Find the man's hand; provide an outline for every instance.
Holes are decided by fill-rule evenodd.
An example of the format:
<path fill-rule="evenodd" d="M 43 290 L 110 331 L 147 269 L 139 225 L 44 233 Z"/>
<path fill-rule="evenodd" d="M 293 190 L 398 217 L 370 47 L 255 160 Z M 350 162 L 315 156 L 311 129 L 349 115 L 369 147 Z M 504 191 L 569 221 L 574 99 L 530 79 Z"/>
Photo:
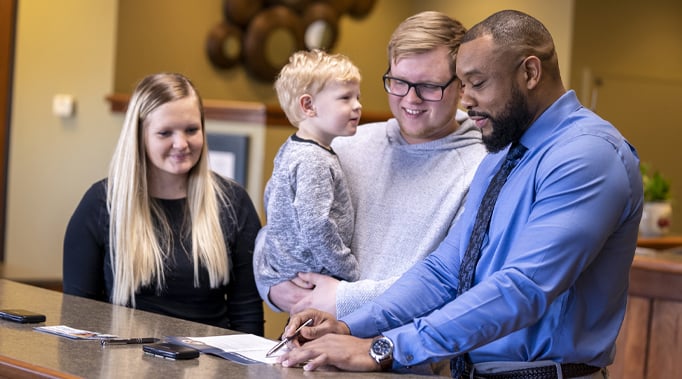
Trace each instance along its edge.
<path fill-rule="evenodd" d="M 337 334 L 341 334 L 350 335 L 350 330 L 346 324 L 337 320 L 333 315 L 316 309 L 307 309 L 291 316 L 288 323 L 283 332 L 283 337 L 291 337 L 299 327 L 309 319 L 313 320 L 312 326 L 305 327 L 300 331 L 299 338 L 293 344 L 299 346 L 307 341 L 313 340 L 330 333 Z"/>
<path fill-rule="evenodd" d="M 285 367 L 294 367 L 303 362 L 308 362 L 302 367 L 307 371 L 328 369 L 332 367 L 343 370 L 354 371 L 380 371 L 380 366 L 368 355 L 372 339 L 361 339 L 350 335 L 350 330 L 346 324 L 337 320 L 331 314 L 314 309 L 308 309 L 292 316 L 283 334 L 286 337 L 292 336 L 297 328 L 309 319 L 313 319 L 313 326 L 305 327 L 300 331 L 299 338 L 293 342 L 292 350 L 282 355 L 278 360 Z"/>
<path fill-rule="evenodd" d="M 292 307 L 312 292 L 312 285 L 299 278 L 292 279 L 294 280 L 282 282 L 271 287 L 269 293 L 269 297 L 272 303 L 280 309 L 287 312 L 291 312 Z"/>
<path fill-rule="evenodd" d="M 369 356 L 369 351 L 372 339 L 361 339 L 353 336 L 336 334 L 326 334 L 314 340 L 307 342 L 300 346 L 296 347 L 282 355 L 279 360 L 283 367 L 294 367 L 306 361 L 303 369 L 307 371 L 321 370 L 325 370 L 331 367 L 347 371 L 380 371 L 381 367 Z"/>
<path fill-rule="evenodd" d="M 313 290 L 306 293 L 304 297 L 302 298 L 289 309 L 290 313 L 297 313 L 307 308 L 313 308 L 318 309 L 336 316 L 336 291 L 340 280 L 328 276 L 316 273 L 299 273 L 298 278 L 301 282 L 306 283 L 313 287 Z"/>

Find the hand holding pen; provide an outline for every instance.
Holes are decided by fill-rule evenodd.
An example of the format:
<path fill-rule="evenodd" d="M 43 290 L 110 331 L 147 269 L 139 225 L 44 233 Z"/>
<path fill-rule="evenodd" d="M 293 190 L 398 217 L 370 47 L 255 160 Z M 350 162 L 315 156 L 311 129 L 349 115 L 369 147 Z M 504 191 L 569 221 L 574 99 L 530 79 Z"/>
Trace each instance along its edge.
<path fill-rule="evenodd" d="M 288 343 L 293 340 L 299 336 L 301 331 L 304 327 L 312 325 L 313 320 L 312 318 L 307 320 L 297 328 L 292 336 L 284 338 L 271 349 L 266 353 L 266 357 L 269 357 L 280 349 Z"/>
<path fill-rule="evenodd" d="M 284 335 L 289 341 L 293 341 L 294 347 L 277 356 L 277 362 L 284 367 L 301 367 L 306 371 L 313 371 L 320 367 L 335 367 L 342 370 L 355 369 L 354 363 L 348 361 L 349 357 L 360 357 L 367 358 L 357 361 L 364 365 L 363 370 L 369 371 L 377 369 L 376 361 L 368 354 L 369 348 L 372 340 L 353 337 L 348 326 L 345 322 L 337 320 L 335 316 L 329 313 L 314 309 L 308 309 L 290 316 L 289 322 L 285 330 Z M 299 328 L 309 320 L 313 320 L 309 327 Z"/>

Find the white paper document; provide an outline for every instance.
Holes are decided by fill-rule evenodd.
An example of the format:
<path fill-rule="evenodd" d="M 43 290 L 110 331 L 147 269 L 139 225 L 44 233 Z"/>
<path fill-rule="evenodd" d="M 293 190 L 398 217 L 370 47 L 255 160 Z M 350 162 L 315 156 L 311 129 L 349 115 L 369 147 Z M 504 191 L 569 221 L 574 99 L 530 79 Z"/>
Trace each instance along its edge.
<path fill-rule="evenodd" d="M 234 361 L 245 364 L 262 363 L 275 364 L 278 356 L 287 351 L 286 346 L 269 357 L 266 357 L 266 353 L 279 342 L 262 337 L 250 334 L 235 334 L 228 335 L 201 337 L 172 337 L 171 340 L 190 346 L 202 352 L 219 356 Z"/>
<path fill-rule="evenodd" d="M 90 340 L 95 339 L 103 339 L 116 338 L 116 335 L 100 333 L 86 330 L 78 329 L 64 325 L 58 325 L 54 326 L 48 326 L 34 327 L 35 330 L 43 332 L 57 335 L 65 337 L 72 339 L 86 339 Z"/>

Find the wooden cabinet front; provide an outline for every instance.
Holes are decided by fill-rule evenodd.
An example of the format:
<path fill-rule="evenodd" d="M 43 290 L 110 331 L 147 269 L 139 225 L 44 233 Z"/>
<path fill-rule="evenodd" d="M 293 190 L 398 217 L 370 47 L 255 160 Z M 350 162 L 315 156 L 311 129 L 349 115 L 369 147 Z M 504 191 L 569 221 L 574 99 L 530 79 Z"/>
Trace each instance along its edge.
<path fill-rule="evenodd" d="M 636 255 L 631 270 L 628 304 L 623 325 L 616 344 L 616 357 L 613 365 L 608 368 L 612 379 L 635 379 L 682 378 L 682 253 L 674 253 L 662 251 Z M 639 244 L 651 248 L 671 248 L 682 244 L 682 238 L 671 237 L 660 239 L 648 239 Z"/>

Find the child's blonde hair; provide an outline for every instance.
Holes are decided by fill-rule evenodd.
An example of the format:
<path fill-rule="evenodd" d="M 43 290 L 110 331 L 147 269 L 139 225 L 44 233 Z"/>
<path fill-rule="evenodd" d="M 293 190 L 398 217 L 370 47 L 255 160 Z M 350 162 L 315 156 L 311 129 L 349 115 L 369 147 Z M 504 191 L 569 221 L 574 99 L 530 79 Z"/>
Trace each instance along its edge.
<path fill-rule="evenodd" d="M 289 58 L 289 62 L 282 68 L 275 82 L 274 86 L 281 106 L 290 123 L 297 127 L 304 117 L 298 102 L 300 96 L 305 94 L 314 95 L 320 92 L 328 82 L 361 82 L 361 76 L 359 70 L 348 57 L 341 54 L 330 54 L 320 50 L 316 49 L 311 51 L 304 50 L 296 52 Z"/>

